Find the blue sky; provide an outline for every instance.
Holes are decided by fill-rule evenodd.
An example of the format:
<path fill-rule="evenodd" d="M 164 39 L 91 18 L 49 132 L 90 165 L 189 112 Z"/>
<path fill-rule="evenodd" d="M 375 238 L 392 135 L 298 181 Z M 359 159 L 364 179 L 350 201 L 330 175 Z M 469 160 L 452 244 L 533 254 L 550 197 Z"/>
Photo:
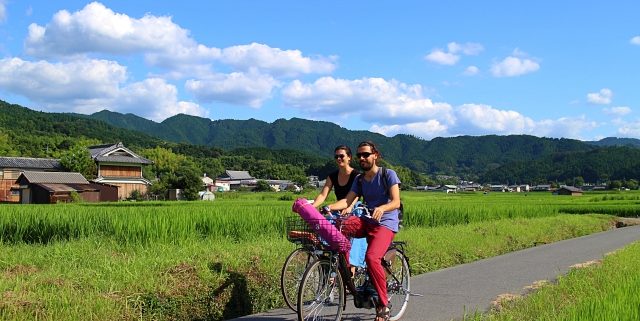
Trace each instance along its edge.
<path fill-rule="evenodd" d="M 403 132 L 427 139 L 440 136 L 529 134 L 541 137 L 560 137 L 593 140 L 611 136 L 640 138 L 640 30 L 638 1 L 587 2 L 581 1 L 383 1 L 100 1 L 36 1 L 0 0 L 0 99 L 41 111 L 92 113 L 103 109 L 134 114 L 159 122 L 180 112 L 212 119 L 257 119 L 271 122 L 279 118 L 300 118 L 330 121 L 352 130 L 369 130 L 392 136 Z"/>

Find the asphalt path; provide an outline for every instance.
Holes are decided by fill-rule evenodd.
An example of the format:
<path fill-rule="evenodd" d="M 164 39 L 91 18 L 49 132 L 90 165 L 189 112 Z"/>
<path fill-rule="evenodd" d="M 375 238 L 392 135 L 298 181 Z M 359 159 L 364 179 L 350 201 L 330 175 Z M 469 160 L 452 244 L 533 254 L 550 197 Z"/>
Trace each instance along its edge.
<path fill-rule="evenodd" d="M 499 256 L 415 276 L 411 278 L 411 291 L 424 296 L 411 296 L 407 310 L 401 320 L 408 321 L 436 321 L 461 319 L 465 313 L 482 312 L 489 310 L 492 301 L 502 294 L 525 294 L 527 286 L 541 280 L 553 281 L 560 275 L 567 273 L 572 265 L 600 259 L 606 254 L 640 239 L 640 225 L 608 230 L 607 231 L 535 247 Z M 243 317 L 233 320 L 272 321 L 297 320 L 296 314 L 288 309 L 278 309 L 267 312 Z M 343 320 L 373 320 L 374 310 L 355 309 L 351 300 L 347 305 Z"/>

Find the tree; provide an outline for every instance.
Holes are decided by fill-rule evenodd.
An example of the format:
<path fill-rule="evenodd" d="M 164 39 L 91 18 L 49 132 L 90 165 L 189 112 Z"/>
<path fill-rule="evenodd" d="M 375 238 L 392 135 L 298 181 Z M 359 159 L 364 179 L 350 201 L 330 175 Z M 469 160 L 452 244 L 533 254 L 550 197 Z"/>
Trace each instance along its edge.
<path fill-rule="evenodd" d="M 270 186 L 267 181 L 263 180 L 258 180 L 255 188 L 254 191 L 258 192 L 273 191 L 273 190 Z"/>
<path fill-rule="evenodd" d="M 184 161 L 178 168 L 174 174 L 169 176 L 169 184 L 170 188 L 181 189 L 184 199 L 189 200 L 198 200 L 198 192 L 202 190 L 202 186 L 203 184 L 197 167 L 192 162 Z"/>
<path fill-rule="evenodd" d="M 81 173 L 84 177 L 88 179 L 92 179 L 96 177 L 97 169 L 96 163 L 94 161 L 91 157 L 90 152 L 84 144 L 77 144 L 67 151 L 62 153 L 60 159 L 61 165 L 70 171 L 75 172 Z"/>

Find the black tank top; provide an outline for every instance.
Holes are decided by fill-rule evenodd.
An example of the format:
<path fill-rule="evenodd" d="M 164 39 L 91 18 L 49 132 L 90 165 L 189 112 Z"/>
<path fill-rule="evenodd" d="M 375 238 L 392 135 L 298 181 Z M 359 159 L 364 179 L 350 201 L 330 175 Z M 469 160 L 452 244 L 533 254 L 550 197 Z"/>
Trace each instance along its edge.
<path fill-rule="evenodd" d="M 349 179 L 346 185 L 340 186 L 338 182 L 338 177 L 339 171 L 336 171 L 330 174 L 329 176 L 332 182 L 335 195 L 337 200 L 340 200 L 346 198 L 346 196 L 351 189 L 352 184 L 355 178 L 359 173 L 355 168 L 350 174 Z"/>

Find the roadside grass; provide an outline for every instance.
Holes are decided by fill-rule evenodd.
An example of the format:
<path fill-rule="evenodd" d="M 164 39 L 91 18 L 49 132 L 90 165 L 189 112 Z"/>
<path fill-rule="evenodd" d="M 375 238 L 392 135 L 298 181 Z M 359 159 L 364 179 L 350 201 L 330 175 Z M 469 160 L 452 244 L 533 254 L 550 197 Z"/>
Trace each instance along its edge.
<path fill-rule="evenodd" d="M 281 235 L 264 234 L 249 240 L 239 240 L 227 238 L 192 236 L 177 243 L 168 240 L 137 243 L 124 243 L 113 237 L 97 236 L 44 243 L 0 243 L 0 320 L 221 320 L 284 306 L 279 289 L 279 272 L 285 257 L 294 247 Z M 565 215 L 548 217 L 499 220 L 433 228 L 406 228 L 398 234 L 397 239 L 407 241 L 411 267 L 416 274 L 488 257 L 531 246 L 605 230 L 611 226 L 612 217 L 603 215 Z"/>
<path fill-rule="evenodd" d="M 640 242 L 636 242 L 602 259 L 602 264 L 597 264 L 582 268 L 574 269 L 564 276 L 559 278 L 556 284 L 543 287 L 536 292 L 527 296 L 504 304 L 500 310 L 484 315 L 467 316 L 464 320 L 471 321 L 487 320 L 496 321 L 516 320 L 521 321 L 533 320 L 548 321 L 616 320 L 627 321 L 640 320 L 640 254 Z"/>

